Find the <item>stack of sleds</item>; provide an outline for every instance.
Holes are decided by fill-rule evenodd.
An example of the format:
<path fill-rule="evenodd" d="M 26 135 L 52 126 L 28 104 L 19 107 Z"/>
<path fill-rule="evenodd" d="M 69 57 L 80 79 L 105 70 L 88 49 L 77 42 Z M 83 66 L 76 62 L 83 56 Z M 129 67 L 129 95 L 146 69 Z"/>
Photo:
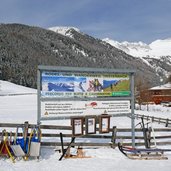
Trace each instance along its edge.
<path fill-rule="evenodd" d="M 30 128 L 30 133 L 29 131 L 28 124 L 26 121 L 23 127 L 17 127 L 16 132 L 14 136 L 13 137 L 12 132 L 8 132 L 4 129 L 1 134 L 0 145 L 0 156 L 10 158 L 14 163 L 15 161 L 15 159 L 22 158 L 27 161 L 30 157 L 34 157 L 39 158 L 40 154 L 41 133 L 41 132 L 40 128 L 35 126 L 34 128 Z M 19 129 L 23 130 L 19 133 Z"/>
<path fill-rule="evenodd" d="M 166 160 L 168 159 L 167 156 L 164 155 L 164 152 L 168 152 L 169 150 L 171 153 L 171 149 L 165 149 L 157 148 L 156 143 L 154 141 L 155 147 L 152 148 L 150 145 L 150 138 L 148 137 L 148 125 L 149 123 L 144 124 L 144 122 L 143 118 L 141 118 L 141 122 L 138 125 L 140 124 L 142 129 L 143 135 L 144 136 L 145 148 L 139 148 L 123 146 L 121 143 L 118 143 L 118 147 L 121 152 L 127 157 L 130 159 L 148 160 Z M 154 139 L 155 141 L 154 131 L 153 127 L 152 127 L 151 128 L 153 132 Z M 152 121 L 151 122 L 151 126 L 152 126 Z M 145 126 L 146 124 L 147 126 Z"/>

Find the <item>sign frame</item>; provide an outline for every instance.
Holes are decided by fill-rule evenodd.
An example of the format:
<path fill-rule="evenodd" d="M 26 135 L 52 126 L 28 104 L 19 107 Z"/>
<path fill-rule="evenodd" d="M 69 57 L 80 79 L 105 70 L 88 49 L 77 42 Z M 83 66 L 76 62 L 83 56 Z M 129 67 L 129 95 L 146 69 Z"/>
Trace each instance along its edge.
<path fill-rule="evenodd" d="M 109 133 L 110 131 L 110 117 L 112 116 L 105 114 L 103 114 L 99 116 L 99 133 Z"/>
<path fill-rule="evenodd" d="M 84 131 L 83 129 L 84 121 L 84 117 L 74 117 L 72 118 L 71 119 L 72 132 L 72 136 L 74 136 L 74 137 L 83 135 Z M 76 124 L 76 122 L 80 123 L 81 124 Z"/>
<path fill-rule="evenodd" d="M 85 128 L 86 134 L 96 134 L 96 118 L 97 120 L 96 116 L 92 115 L 88 116 L 86 116 L 85 119 Z M 92 130 L 90 130 L 91 127 Z"/>
<path fill-rule="evenodd" d="M 117 117 L 118 115 L 123 116 L 129 116 L 131 117 L 132 137 L 132 145 L 134 148 L 135 144 L 135 125 L 134 106 L 134 80 L 135 70 L 131 69 L 118 69 L 98 68 L 94 68 L 76 67 L 56 66 L 48 66 L 40 65 L 38 66 L 37 75 L 37 123 L 40 124 L 42 120 L 54 120 L 65 119 L 69 119 L 73 116 L 63 116 L 65 115 L 58 117 L 60 116 L 52 117 L 42 117 L 41 114 L 41 102 L 48 101 L 54 102 L 55 101 L 61 101 L 65 100 L 69 101 L 73 100 L 74 101 L 82 101 L 83 99 L 78 97 L 79 98 L 70 98 L 72 97 L 64 98 L 59 98 L 61 99 L 54 97 L 56 98 L 42 97 L 41 94 L 41 90 L 42 72 L 46 71 L 51 72 L 68 72 L 73 73 L 71 72 L 86 73 L 95 73 L 93 74 L 99 73 L 103 74 L 106 73 L 113 74 L 111 73 L 118 74 L 128 74 L 129 78 L 130 86 L 130 94 L 127 96 L 104 97 L 93 98 L 88 97 L 84 98 L 84 100 L 91 101 L 89 100 L 106 101 L 121 101 L 125 100 L 126 101 L 130 101 L 130 113 L 123 114 L 119 113 L 118 113 Z M 114 115 L 110 115 L 113 117 L 117 116 L 116 115 L 115 113 Z"/>

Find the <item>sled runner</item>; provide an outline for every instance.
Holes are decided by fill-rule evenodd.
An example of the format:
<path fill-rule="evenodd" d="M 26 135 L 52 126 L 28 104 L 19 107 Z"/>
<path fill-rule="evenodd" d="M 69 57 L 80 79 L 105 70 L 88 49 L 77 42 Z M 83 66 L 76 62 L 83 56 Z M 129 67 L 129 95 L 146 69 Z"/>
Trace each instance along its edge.
<path fill-rule="evenodd" d="M 164 157 L 164 152 L 171 151 L 171 149 L 159 149 L 157 148 L 153 149 L 147 148 L 149 149 L 143 148 L 135 148 L 123 146 L 119 143 L 118 142 L 118 147 L 121 152 L 122 153 L 127 157 L 130 159 L 148 160 L 165 160 L 169 159 L 165 156 Z"/>

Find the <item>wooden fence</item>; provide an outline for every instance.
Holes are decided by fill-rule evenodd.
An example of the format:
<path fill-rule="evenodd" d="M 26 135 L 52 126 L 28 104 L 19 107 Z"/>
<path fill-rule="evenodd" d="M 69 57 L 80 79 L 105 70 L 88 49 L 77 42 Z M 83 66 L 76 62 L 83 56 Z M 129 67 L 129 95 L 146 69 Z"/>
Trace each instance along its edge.
<path fill-rule="evenodd" d="M 142 118 L 148 121 L 151 120 L 153 122 L 155 122 L 159 124 L 164 124 L 165 126 L 166 127 L 171 126 L 171 119 L 158 117 L 151 116 L 147 115 L 135 114 L 135 118 L 140 119 L 138 118 Z"/>
<path fill-rule="evenodd" d="M 132 145 L 132 143 L 131 128 L 118 128 L 114 126 L 114 127 L 110 128 L 110 132 L 108 133 L 103 134 L 99 134 L 99 130 L 100 129 L 96 128 L 96 134 L 89 134 L 76 137 L 75 142 L 72 144 L 73 146 L 92 147 L 104 146 L 116 148 L 118 142 L 122 142 L 125 145 Z M 60 132 L 62 132 L 64 140 L 64 146 L 66 146 L 70 143 L 72 136 L 72 127 L 70 126 L 45 125 L 40 125 L 40 128 L 42 132 L 42 138 L 41 145 L 44 146 L 61 146 L 60 137 Z M 171 128 L 154 128 L 155 136 L 155 138 L 157 145 L 171 145 Z M 0 137 L 2 133 L 3 128 L 4 130 L 5 128 L 9 135 L 15 136 L 15 131 L 17 127 L 23 127 L 26 125 L 24 124 L 4 123 L 0 123 Z M 135 145 L 138 146 L 143 146 L 145 145 L 144 140 L 143 133 L 142 129 L 135 129 Z M 151 129 L 149 129 L 149 134 L 148 139 L 151 145 L 154 145 L 153 135 L 152 134 Z M 28 129 L 33 128 L 37 125 L 32 124 L 28 124 Z M 20 133 L 17 135 L 21 136 L 22 134 Z M 29 132 L 28 135 L 29 137 Z"/>

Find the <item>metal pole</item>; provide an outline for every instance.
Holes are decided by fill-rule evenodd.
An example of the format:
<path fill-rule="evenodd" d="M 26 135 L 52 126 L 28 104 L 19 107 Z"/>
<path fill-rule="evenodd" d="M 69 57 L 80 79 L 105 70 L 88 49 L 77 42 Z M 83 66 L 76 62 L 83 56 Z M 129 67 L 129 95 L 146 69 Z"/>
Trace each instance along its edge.
<path fill-rule="evenodd" d="M 131 73 L 131 120 L 132 134 L 132 147 L 135 147 L 135 121 L 134 108 L 134 104 L 135 106 L 134 101 L 134 73 Z"/>
<path fill-rule="evenodd" d="M 40 124 L 41 110 L 41 105 L 40 102 L 41 104 L 40 99 L 40 90 L 41 92 L 40 87 L 40 71 L 38 68 L 37 73 L 37 124 L 39 125 Z"/>

